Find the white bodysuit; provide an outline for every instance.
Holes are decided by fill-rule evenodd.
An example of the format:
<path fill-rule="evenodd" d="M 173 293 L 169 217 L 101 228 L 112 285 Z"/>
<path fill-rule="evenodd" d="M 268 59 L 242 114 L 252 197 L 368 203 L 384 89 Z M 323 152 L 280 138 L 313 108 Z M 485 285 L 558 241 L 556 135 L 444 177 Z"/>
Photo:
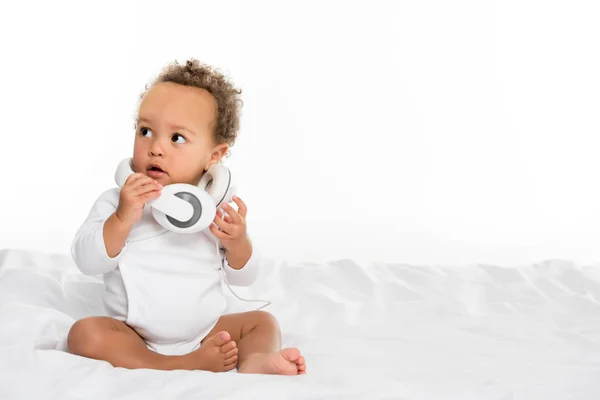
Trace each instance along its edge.
<path fill-rule="evenodd" d="M 202 339 L 209 333 L 225 310 L 227 305 L 222 285 L 223 269 L 228 283 L 237 286 L 248 286 L 256 279 L 259 268 L 255 250 L 243 269 L 235 270 L 229 266 L 222 248 L 217 249 L 217 240 L 209 230 L 190 234 L 179 234 L 166 230 L 154 220 L 150 207 L 145 207 L 142 218 L 132 229 L 120 253 L 112 259 L 108 256 L 103 238 L 103 223 L 116 211 L 119 201 L 120 188 L 114 188 L 106 191 L 97 199 L 83 224 L 76 233 L 71 250 L 74 261 L 82 273 L 89 275 L 103 275 L 105 287 L 104 304 L 109 316 L 126 323 L 142 337 L 150 350 L 167 355 L 179 355 L 186 354 L 198 348 Z"/>

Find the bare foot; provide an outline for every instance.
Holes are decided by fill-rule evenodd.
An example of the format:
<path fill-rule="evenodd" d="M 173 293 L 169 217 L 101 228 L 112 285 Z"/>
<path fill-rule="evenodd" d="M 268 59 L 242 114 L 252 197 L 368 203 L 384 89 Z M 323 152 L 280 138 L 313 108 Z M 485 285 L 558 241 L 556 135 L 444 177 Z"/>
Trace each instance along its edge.
<path fill-rule="evenodd" d="M 277 374 L 282 375 L 297 375 L 306 373 L 306 365 L 304 357 L 301 356 L 298 348 L 287 348 L 278 352 L 272 353 L 257 353 L 249 354 L 238 368 L 239 373 Z"/>
<path fill-rule="evenodd" d="M 222 331 L 206 339 L 199 349 L 192 352 L 187 356 L 191 363 L 193 369 L 197 369 L 215 372 L 225 372 L 234 369 L 237 365 L 237 356 L 238 350 L 235 342 L 231 340 L 230 334 L 226 331 Z"/>

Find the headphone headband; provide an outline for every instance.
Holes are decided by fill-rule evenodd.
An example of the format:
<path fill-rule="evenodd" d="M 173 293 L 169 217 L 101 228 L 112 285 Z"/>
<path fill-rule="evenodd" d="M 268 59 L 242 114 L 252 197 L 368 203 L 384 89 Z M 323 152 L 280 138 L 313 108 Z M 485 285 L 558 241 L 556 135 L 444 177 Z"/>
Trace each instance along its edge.
<path fill-rule="evenodd" d="M 226 199 L 228 193 L 232 188 L 232 179 L 230 170 L 222 164 L 213 164 L 208 171 L 205 171 L 197 185 L 201 189 L 209 193 L 213 199 L 217 207 L 221 205 Z M 115 182 L 120 188 L 124 185 L 128 177 L 134 173 L 132 166 L 132 158 L 124 158 L 119 164 L 115 173 Z"/>
<path fill-rule="evenodd" d="M 230 201 L 235 189 L 231 186 L 231 174 L 228 168 L 219 164 L 213 164 L 204 174 L 197 185 L 193 185 L 178 183 L 164 186 L 160 197 L 149 201 L 146 204 L 152 207 L 152 211 L 155 218 L 161 225 L 170 230 L 181 233 L 193 233 L 204 229 L 210 225 L 216 214 L 216 210 L 222 203 Z M 124 185 L 130 175 L 134 173 L 132 165 L 132 158 L 125 158 L 119 163 L 114 176 L 116 184 L 120 187 Z"/>

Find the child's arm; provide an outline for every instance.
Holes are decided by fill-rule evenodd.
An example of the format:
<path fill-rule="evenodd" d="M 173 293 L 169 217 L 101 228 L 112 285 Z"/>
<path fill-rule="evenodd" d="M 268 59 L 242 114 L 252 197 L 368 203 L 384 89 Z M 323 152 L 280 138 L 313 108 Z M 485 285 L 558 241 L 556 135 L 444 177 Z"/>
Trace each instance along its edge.
<path fill-rule="evenodd" d="M 144 205 L 148 200 L 159 197 L 162 186 L 152 179 L 139 173 L 130 176 L 120 190 L 112 189 L 104 192 L 94 204 L 88 216 L 78 231 L 73 242 L 71 252 L 77 266 L 84 274 L 95 275 L 107 273 L 116 267 L 119 259 L 126 249 L 126 240 L 133 226 L 141 219 Z"/>
<path fill-rule="evenodd" d="M 238 210 L 236 210 L 228 204 L 223 204 L 222 208 L 228 215 L 224 216 L 220 210 L 218 211 L 214 221 L 216 225 L 210 224 L 210 230 L 217 239 L 221 242 L 222 246 L 225 250 L 224 265 L 224 269 L 229 283 L 236 286 L 248 286 L 256 280 L 259 267 L 258 258 L 246 230 L 246 219 L 247 208 L 243 202 L 239 197 L 234 196 L 233 200 L 238 206 Z"/>
<path fill-rule="evenodd" d="M 118 205 L 119 193 L 117 189 L 112 189 L 106 191 L 97 199 L 85 220 L 75 235 L 71 248 L 71 253 L 76 265 L 83 274 L 90 275 L 104 274 L 115 268 L 120 257 L 125 241 L 124 237 L 121 242 L 123 229 L 114 214 Z M 105 244 L 105 237 L 108 239 Z"/>
<path fill-rule="evenodd" d="M 250 240 L 247 237 L 239 243 L 230 245 L 226 250 L 226 259 L 230 267 L 236 270 L 242 269 L 247 263 L 251 257 L 253 250 L 252 245 Z"/>
<path fill-rule="evenodd" d="M 231 285 L 238 286 L 250 286 L 257 279 L 259 268 L 259 258 L 248 237 L 247 239 L 237 245 L 231 246 L 225 250 L 224 264 L 224 268 L 227 280 Z"/>

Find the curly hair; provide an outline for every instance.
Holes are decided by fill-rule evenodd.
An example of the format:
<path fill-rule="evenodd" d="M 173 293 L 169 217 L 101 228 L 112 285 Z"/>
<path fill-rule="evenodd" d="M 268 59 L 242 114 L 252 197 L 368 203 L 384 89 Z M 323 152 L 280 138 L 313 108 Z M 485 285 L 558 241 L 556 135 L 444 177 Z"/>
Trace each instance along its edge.
<path fill-rule="evenodd" d="M 242 91 L 234 86 L 220 71 L 208 65 L 201 63 L 197 60 L 192 58 L 186 61 L 183 66 L 176 61 L 166 66 L 155 80 L 151 84 L 146 86 L 146 91 L 154 85 L 163 82 L 169 82 L 204 89 L 208 91 L 215 98 L 217 105 L 217 120 L 214 133 L 217 144 L 226 143 L 232 147 L 238 135 L 240 123 L 240 113 L 243 103 L 240 97 Z M 145 91 L 140 97 L 140 100 L 145 95 Z"/>

